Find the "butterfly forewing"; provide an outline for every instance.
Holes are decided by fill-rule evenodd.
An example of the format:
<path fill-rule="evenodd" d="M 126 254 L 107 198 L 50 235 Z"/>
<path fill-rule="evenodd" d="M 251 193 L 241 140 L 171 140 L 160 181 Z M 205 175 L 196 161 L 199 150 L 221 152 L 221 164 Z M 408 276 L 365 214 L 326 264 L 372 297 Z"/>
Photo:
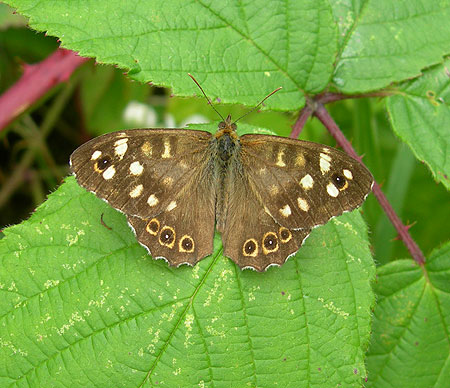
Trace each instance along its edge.
<path fill-rule="evenodd" d="M 149 219 L 165 210 L 189 182 L 193 179 L 192 170 L 208 161 L 208 155 L 207 150 L 211 136 L 210 132 L 183 130 L 157 129 L 136 129 L 107 134 L 94 139 L 79 147 L 71 156 L 71 168 L 79 184 L 127 215 Z"/>
<path fill-rule="evenodd" d="M 279 224 L 290 229 L 309 229 L 325 223 L 331 218 L 360 206 L 369 192 L 373 183 L 372 175 L 362 164 L 340 151 L 330 147 L 314 143 L 266 135 L 245 135 L 240 138 L 242 146 L 241 157 L 243 168 L 247 175 L 253 192 L 259 198 L 267 213 Z"/>

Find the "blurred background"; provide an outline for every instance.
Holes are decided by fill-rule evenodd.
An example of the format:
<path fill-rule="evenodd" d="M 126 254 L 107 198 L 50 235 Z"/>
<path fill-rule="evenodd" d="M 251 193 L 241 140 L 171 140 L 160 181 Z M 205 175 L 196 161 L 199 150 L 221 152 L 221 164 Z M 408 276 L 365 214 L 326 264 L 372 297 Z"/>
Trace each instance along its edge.
<path fill-rule="evenodd" d="M 80 65 L 66 81 L 51 88 L 7 126 L 0 128 L 0 230 L 27 219 L 36 207 L 45 201 L 47 195 L 57 189 L 69 172 L 68 162 L 70 154 L 82 143 L 103 133 L 129 128 L 146 127 L 183 127 L 188 123 L 211 122 L 220 120 L 203 98 L 177 98 L 168 90 L 131 81 L 120 69 L 95 63 L 92 59 Z M 347 99 L 327 106 L 332 115 L 371 171 L 405 224 L 413 225 L 411 234 L 426 255 L 446 238 L 448 233 L 442 226 L 448 224 L 447 216 L 450 212 L 450 205 L 445 189 L 434 182 L 426 167 L 415 159 L 410 150 L 397 139 L 391 131 L 383 99 Z M 13 13 L 9 7 L 0 3 L 0 96 L 18 82 L 28 65 L 41 63 L 60 47 L 56 39 L 30 30 L 25 19 Z M 370 195 L 362 210 L 368 225 L 377 264 L 409 256 L 374 197 Z M 288 136 L 299 112 L 286 113 L 257 111 L 245 117 L 242 121 L 254 125 L 268 128 L 281 136 Z M 304 129 L 300 138 L 335 146 L 335 142 L 317 119 L 310 119 Z M 229 113 L 235 118 L 249 111 L 248 107 L 221 104 L 216 100 L 217 109 L 225 116 Z"/>

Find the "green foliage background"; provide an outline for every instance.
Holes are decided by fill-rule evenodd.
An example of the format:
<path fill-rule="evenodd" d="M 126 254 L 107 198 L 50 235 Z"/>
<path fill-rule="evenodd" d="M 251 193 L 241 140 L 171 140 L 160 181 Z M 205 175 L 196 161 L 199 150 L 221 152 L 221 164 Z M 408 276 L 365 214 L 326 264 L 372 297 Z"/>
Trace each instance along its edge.
<path fill-rule="evenodd" d="M 52 1 L 14 0 L 9 3 L 29 18 L 31 27 L 59 38 L 63 46 L 126 70 L 130 78 L 172 88 L 172 93 L 182 97 L 199 93 L 185 73 L 192 72 L 210 96 L 223 102 L 252 106 L 275 87 L 284 87 L 265 104 L 271 110 L 245 118 L 256 132 L 268 128 L 280 135 L 287 135 L 296 116 L 286 112 L 303 108 L 306 97 L 325 91 L 358 94 L 385 89 L 391 96 L 383 99 L 348 100 L 327 107 L 383 187 L 392 204 L 405 221 L 419 221 L 410 231 L 427 256 L 427 265 L 421 269 L 409 258 L 401 243 L 392 241 L 396 234 L 372 197 L 364 205 L 364 215 L 370 226 L 370 239 L 359 211 L 338 218 L 315 230 L 300 251 L 282 267 L 262 274 L 239 270 L 221 254 L 220 238 L 216 236 L 215 253 L 194 268 L 171 269 L 163 262 L 151 260 L 144 249 L 138 245 L 123 216 L 77 186 L 70 177 L 27 221 L 4 230 L 5 237 L 0 240 L 0 386 L 177 386 L 326 387 L 330 386 L 411 387 L 445 387 L 449 373 L 450 321 L 450 258 L 449 245 L 450 127 L 449 96 L 450 8 L 449 1 L 324 1 L 272 2 L 194 1 L 146 1 L 127 3 L 116 1 Z M 171 112 L 177 122 L 196 112 L 215 119 L 203 100 L 174 98 L 161 102 L 148 86 L 128 80 L 112 67 L 88 65 L 78 73 L 79 108 L 87 130 L 94 135 L 135 125 L 124 120 L 123 112 L 131 100 L 156 103 L 159 120 Z M 27 60 L 51 51 L 55 42 L 16 27 L 0 31 L 2 49 Z M 302 138 L 333 144 L 316 120 L 309 121 Z M 236 105 L 218 108 L 236 117 L 245 110 Z M 5 56 L 0 61 L 2 74 L 15 74 Z M 369 240 L 378 266 L 376 281 Z M 4 89 L 13 78 L 0 77 Z M 9 16 L 3 17 L 4 26 L 14 24 Z M 111 230 L 100 224 L 101 213 L 104 220 Z"/>

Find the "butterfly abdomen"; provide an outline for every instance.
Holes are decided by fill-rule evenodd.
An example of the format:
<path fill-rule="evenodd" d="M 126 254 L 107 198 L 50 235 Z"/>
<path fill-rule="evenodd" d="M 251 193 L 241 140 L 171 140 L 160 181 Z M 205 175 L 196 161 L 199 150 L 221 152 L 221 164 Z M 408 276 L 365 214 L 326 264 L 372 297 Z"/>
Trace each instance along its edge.
<path fill-rule="evenodd" d="M 227 207 L 229 198 L 230 186 L 233 182 L 233 177 L 236 170 L 240 168 L 240 142 L 238 137 L 234 131 L 223 130 L 217 132 L 215 137 L 211 140 L 211 147 L 213 155 L 214 167 L 214 176 L 216 199 L 215 210 L 216 208 L 216 226 L 218 231 L 222 231 L 227 212 Z"/>

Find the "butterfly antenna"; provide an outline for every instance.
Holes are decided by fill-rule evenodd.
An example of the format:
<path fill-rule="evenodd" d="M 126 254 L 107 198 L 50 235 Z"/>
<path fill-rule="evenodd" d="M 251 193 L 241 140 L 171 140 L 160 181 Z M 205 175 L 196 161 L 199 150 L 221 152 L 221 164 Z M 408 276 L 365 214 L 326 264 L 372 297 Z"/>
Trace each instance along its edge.
<path fill-rule="evenodd" d="M 226 121 L 225 120 L 218 110 L 217 110 L 212 102 L 207 96 L 203 89 L 194 77 L 189 73 L 188 72 L 189 77 L 194 81 L 201 91 L 205 97 L 208 102 L 209 106 L 210 104 L 211 106 L 216 113 L 221 117 L 222 121 Z"/>
<path fill-rule="evenodd" d="M 236 120 L 235 119 L 234 124 L 241 119 L 251 113 L 255 110 L 266 100 L 270 97 L 277 92 L 283 88 L 281 87 L 279 87 L 270 93 L 254 107 L 249 111 L 247 112 Z"/>

